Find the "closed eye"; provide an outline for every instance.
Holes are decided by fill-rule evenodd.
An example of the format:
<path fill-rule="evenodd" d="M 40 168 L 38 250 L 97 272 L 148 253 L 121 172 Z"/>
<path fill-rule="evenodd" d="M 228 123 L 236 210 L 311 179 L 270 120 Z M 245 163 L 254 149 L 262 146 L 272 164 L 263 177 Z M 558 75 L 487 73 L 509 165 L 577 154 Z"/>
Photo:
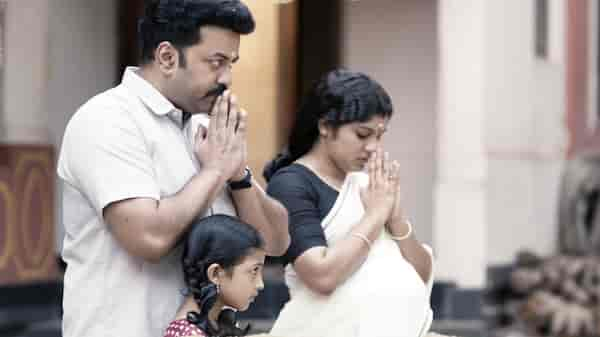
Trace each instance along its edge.
<path fill-rule="evenodd" d="M 223 59 L 213 59 L 209 61 L 211 65 L 214 69 L 219 69 L 225 66 L 227 62 Z"/>

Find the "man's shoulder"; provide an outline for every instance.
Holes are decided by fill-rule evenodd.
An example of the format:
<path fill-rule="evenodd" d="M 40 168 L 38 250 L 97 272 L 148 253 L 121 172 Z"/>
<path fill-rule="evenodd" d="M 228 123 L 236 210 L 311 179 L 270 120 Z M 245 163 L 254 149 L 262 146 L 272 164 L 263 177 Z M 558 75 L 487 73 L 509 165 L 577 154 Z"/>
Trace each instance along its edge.
<path fill-rule="evenodd" d="M 95 95 L 82 104 L 78 111 L 86 111 L 101 108 L 106 108 L 108 107 L 118 109 L 118 108 L 125 109 L 136 107 L 138 103 L 138 99 L 128 91 L 126 87 L 123 84 L 113 87 Z"/>
<path fill-rule="evenodd" d="M 71 119 L 69 124 L 78 123 L 82 123 L 86 124 L 93 123 L 114 122 L 120 120 L 125 120 L 130 119 L 131 115 L 144 108 L 137 97 L 133 95 L 122 84 L 118 86 L 108 89 L 92 97 L 80 106 Z"/>

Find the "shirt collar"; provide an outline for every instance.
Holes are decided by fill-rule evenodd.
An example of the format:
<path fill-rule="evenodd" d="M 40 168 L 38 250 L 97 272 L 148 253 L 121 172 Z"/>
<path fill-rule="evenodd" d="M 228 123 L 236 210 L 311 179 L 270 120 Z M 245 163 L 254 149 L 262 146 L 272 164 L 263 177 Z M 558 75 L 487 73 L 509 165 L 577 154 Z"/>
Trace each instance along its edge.
<path fill-rule="evenodd" d="M 188 114 L 177 108 L 165 97 L 149 82 L 143 78 L 138 73 L 139 67 L 127 67 L 122 78 L 122 84 L 132 91 L 144 104 L 150 111 L 159 116 L 167 116 L 181 128 L 183 128 L 185 122 Z"/>

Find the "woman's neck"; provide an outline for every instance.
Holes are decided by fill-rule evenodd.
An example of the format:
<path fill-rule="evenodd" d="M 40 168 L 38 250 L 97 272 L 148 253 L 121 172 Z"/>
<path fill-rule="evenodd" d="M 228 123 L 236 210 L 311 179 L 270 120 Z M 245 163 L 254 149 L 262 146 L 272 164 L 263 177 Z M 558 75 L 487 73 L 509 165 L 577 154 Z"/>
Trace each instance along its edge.
<path fill-rule="evenodd" d="M 310 168 L 328 184 L 339 190 L 342 186 L 347 173 L 338 167 L 329 157 L 317 144 L 309 153 L 299 159 L 298 163 L 302 164 Z"/>

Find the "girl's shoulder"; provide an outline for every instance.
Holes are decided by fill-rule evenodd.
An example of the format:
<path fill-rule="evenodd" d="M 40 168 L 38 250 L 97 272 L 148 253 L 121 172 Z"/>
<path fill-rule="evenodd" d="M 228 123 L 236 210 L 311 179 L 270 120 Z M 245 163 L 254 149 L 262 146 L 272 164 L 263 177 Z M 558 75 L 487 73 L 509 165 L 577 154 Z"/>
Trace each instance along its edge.
<path fill-rule="evenodd" d="M 207 337 L 206 333 L 199 328 L 195 325 L 191 323 L 186 319 L 178 319 L 180 320 L 175 320 L 170 323 L 165 332 L 164 337 Z"/>

